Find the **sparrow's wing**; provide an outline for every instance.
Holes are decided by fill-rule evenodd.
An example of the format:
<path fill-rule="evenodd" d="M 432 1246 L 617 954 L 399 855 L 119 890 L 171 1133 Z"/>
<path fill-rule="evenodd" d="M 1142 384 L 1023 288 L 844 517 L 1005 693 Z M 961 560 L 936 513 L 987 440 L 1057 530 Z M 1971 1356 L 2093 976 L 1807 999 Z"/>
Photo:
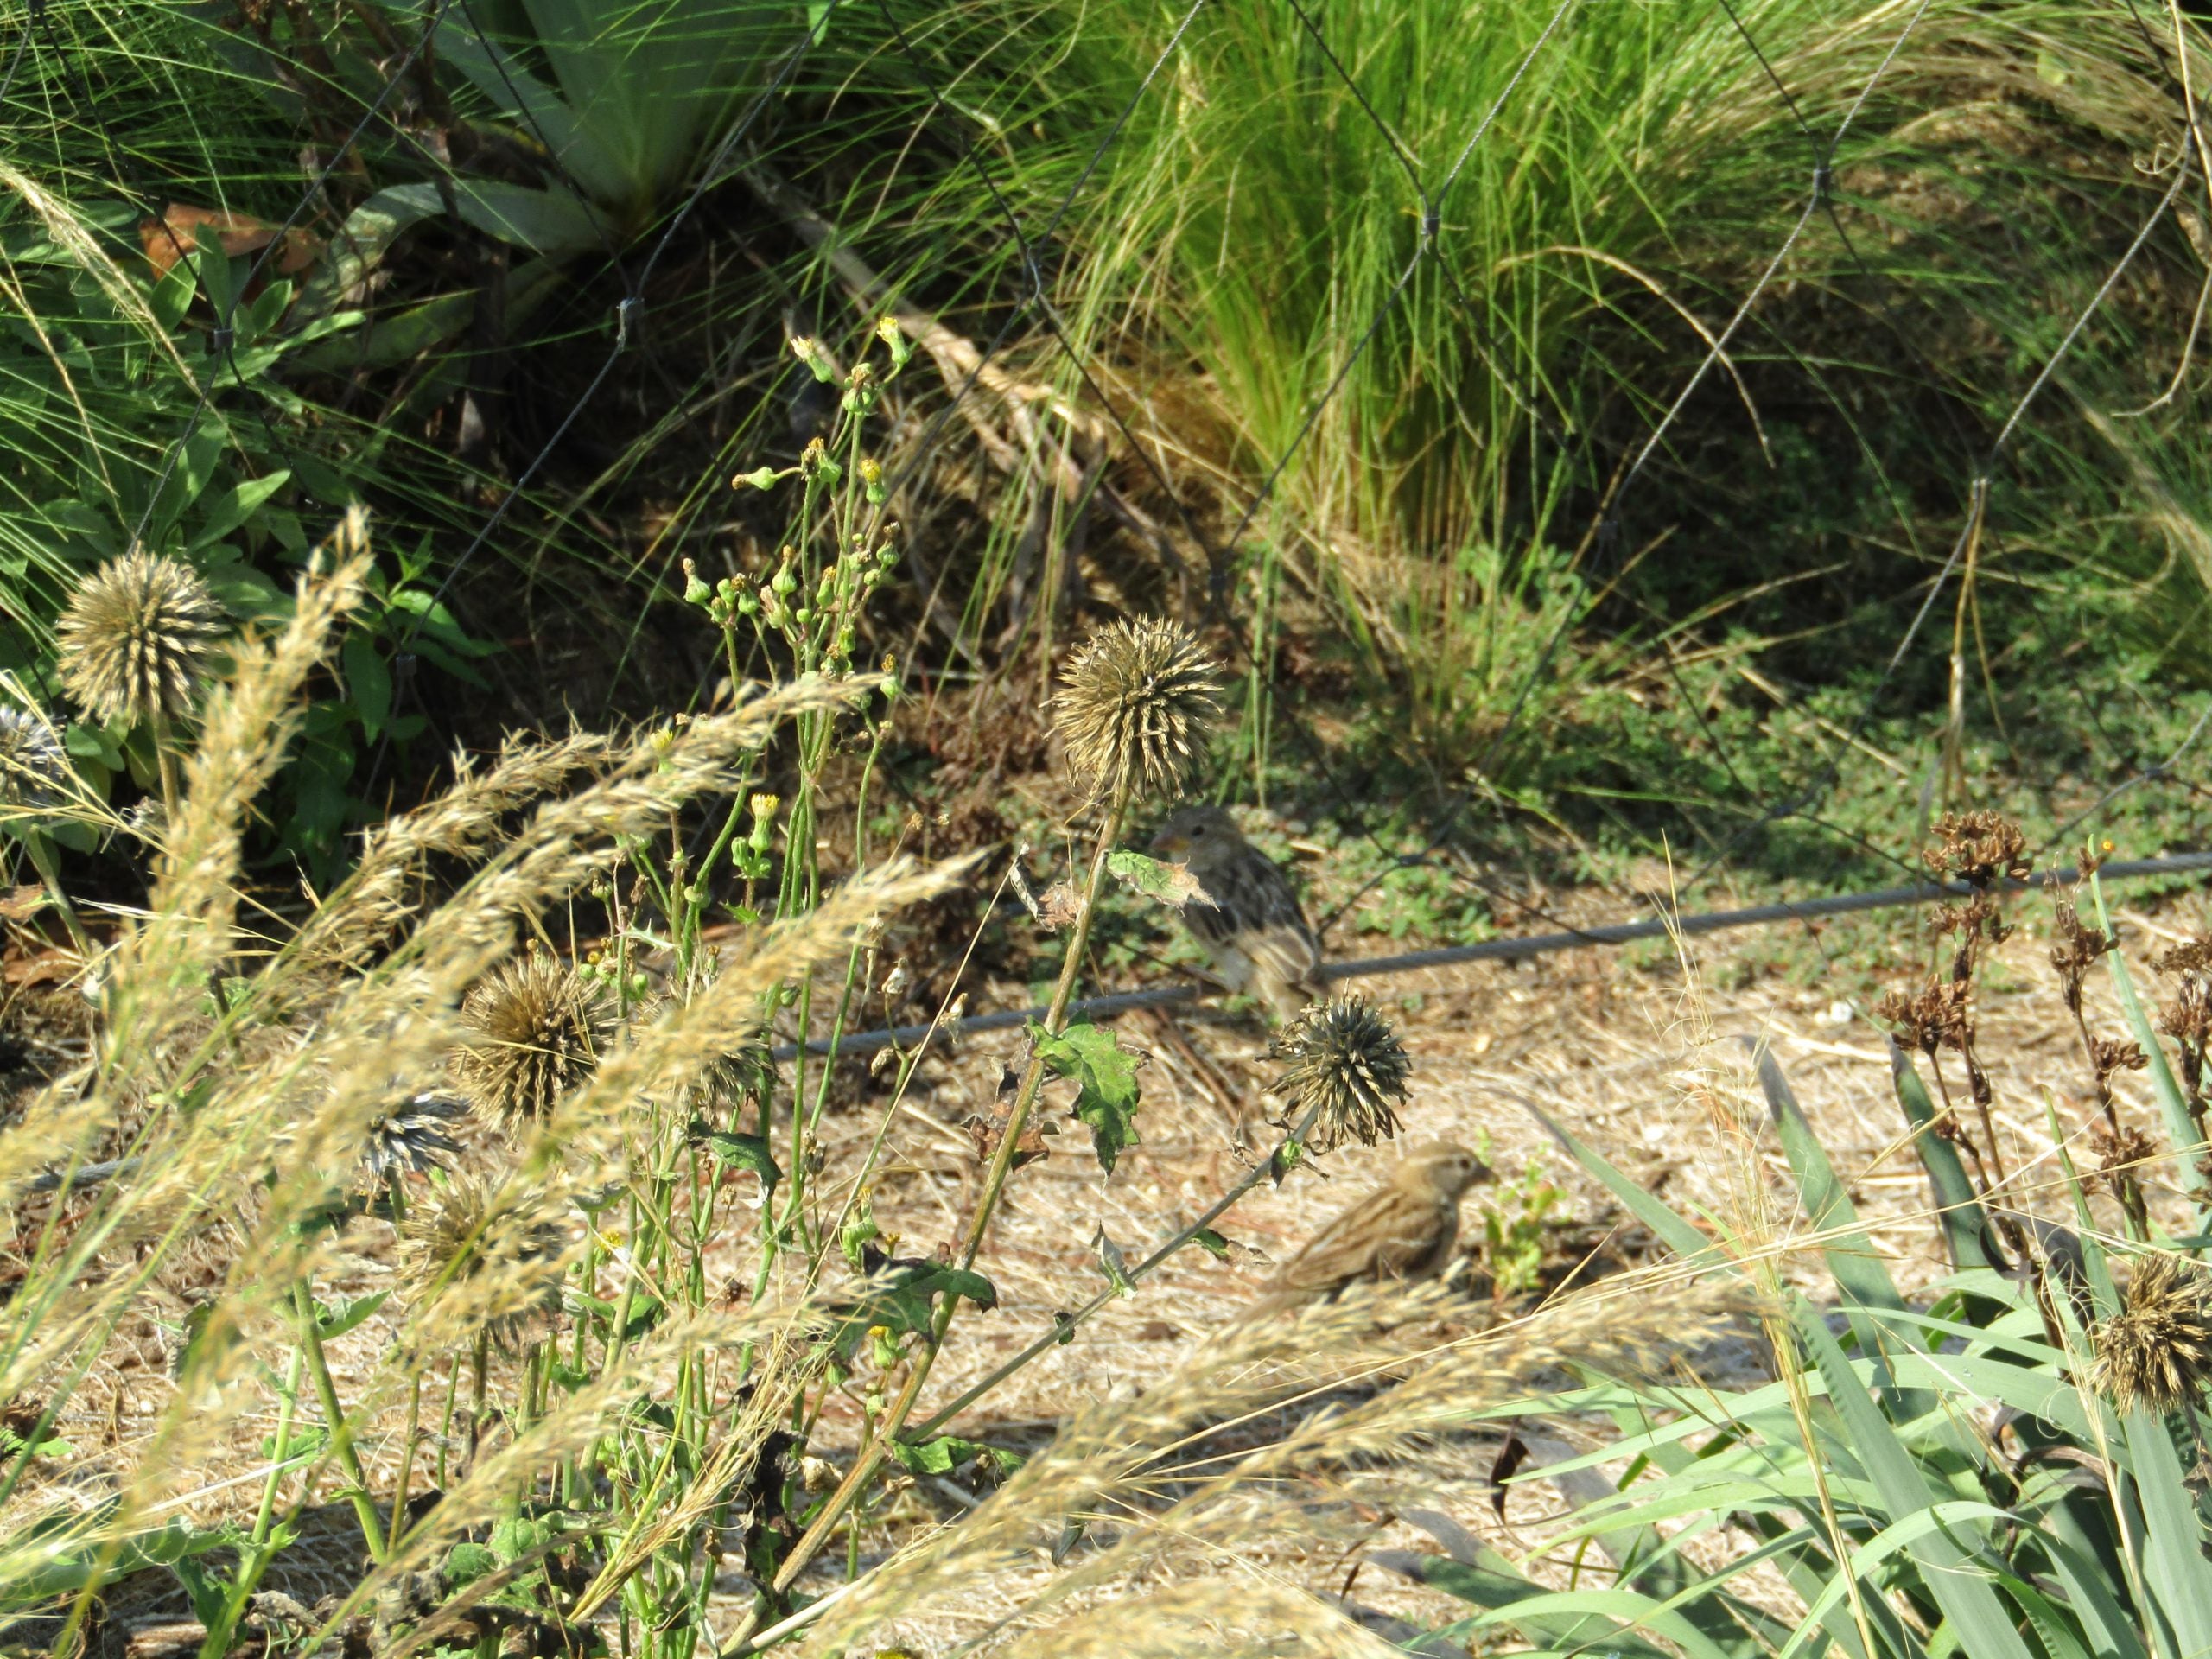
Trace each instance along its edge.
<path fill-rule="evenodd" d="M 1404 1276 L 1433 1251 L 1440 1225 L 1435 1205 L 1388 1185 L 1365 1197 L 1335 1218 L 1281 1269 L 1271 1288 L 1281 1291 L 1325 1292 L 1362 1279 Z"/>
<path fill-rule="evenodd" d="M 1236 944 L 1251 957 L 1262 973 L 1292 986 L 1307 985 L 1321 958 L 1318 940 L 1284 872 L 1262 853 L 1248 846 L 1219 873 L 1220 904 L 1236 923 Z"/>

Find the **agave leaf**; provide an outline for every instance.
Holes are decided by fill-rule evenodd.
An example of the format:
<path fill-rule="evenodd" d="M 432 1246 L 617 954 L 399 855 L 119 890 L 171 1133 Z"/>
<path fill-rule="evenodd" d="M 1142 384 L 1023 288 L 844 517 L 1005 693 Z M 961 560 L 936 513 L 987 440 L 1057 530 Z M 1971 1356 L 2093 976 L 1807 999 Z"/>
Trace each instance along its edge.
<path fill-rule="evenodd" d="M 1900 1395 L 1888 1372 L 1885 1336 L 1894 1330 L 1909 1347 L 1916 1345 L 1910 1324 L 1890 1325 L 1878 1315 L 1904 1310 L 1904 1300 L 1858 1218 L 1857 1213 L 1770 1049 L 1755 1046 L 1758 1077 L 1785 1154 L 1798 1180 L 1800 1201 L 1816 1235 L 1827 1240 L 1821 1247 L 1823 1258 L 1847 1301 L 1857 1306 L 1847 1311 L 1860 1352 L 1877 1363 L 1877 1382 L 1893 1415 L 1910 1418 L 1927 1413 L 1934 1402 L 1924 1394 Z"/>
<path fill-rule="evenodd" d="M 1827 1612 L 1843 1606 L 1851 1580 L 1870 1589 L 1884 1584 L 1883 1566 L 1916 1543 L 1957 1522 L 1984 1518 L 2001 1521 L 2008 1518 L 2008 1512 L 1986 1503 L 1967 1500 L 1953 1500 L 1933 1503 L 1887 1524 L 1868 1541 L 1852 1551 L 1847 1577 L 1842 1573 L 1834 1573 L 1777 1659 L 1792 1659 L 1817 1630 Z"/>
<path fill-rule="evenodd" d="M 2135 1039 L 2149 1060 L 2148 1069 L 2171 1150 L 2185 1168 L 2203 1153 L 2202 1139 L 2190 1115 L 2182 1093 L 2163 1048 L 2136 992 L 2121 953 L 2115 949 L 2105 956 L 2115 993 Z M 2093 873 L 2089 883 L 2100 928 L 2108 936 L 2113 933 L 2099 880 Z M 2212 1210 L 2204 1210 L 2199 1215 L 2212 1214 Z"/>
<path fill-rule="evenodd" d="M 1955 1267 L 1961 1270 L 1980 1268 L 2001 1270 L 2005 1264 L 2003 1255 L 1995 1246 L 1989 1221 L 1954 1145 L 1929 1132 L 1936 1116 L 1934 1105 L 1910 1058 L 1893 1039 L 1887 1042 L 1895 1093 L 1914 1135 L 1916 1150 L 1930 1179 L 1941 1223 Z"/>
<path fill-rule="evenodd" d="M 1660 1240 L 1676 1251 L 1688 1266 L 1716 1266 L 1725 1260 L 1724 1253 L 1696 1226 L 1640 1185 L 1532 1103 L 1527 1108 L 1554 1141 L 1624 1204 Z"/>
<path fill-rule="evenodd" d="M 1937 1501 L 1923 1473 L 1863 1389 L 1854 1388 L 1847 1359 L 1816 1309 L 1801 1297 L 1793 1299 L 1793 1320 L 1816 1365 L 1829 1382 L 1829 1396 L 1854 1453 L 1866 1467 L 1890 1515 L 1898 1522 L 1935 1506 Z M 1924 1533 L 1911 1541 L 1908 1553 L 1923 1569 L 1923 1582 L 1952 1629 L 1952 1637 L 1974 1659 L 2034 1659 L 1986 1573 L 1980 1552 L 1986 1540 L 1976 1536 L 1970 1551 L 1948 1528 Z"/>
<path fill-rule="evenodd" d="M 2204 1531 L 2194 1495 L 2184 1486 L 2184 1472 L 2170 1430 L 2162 1417 L 2137 1408 L 2124 1414 L 2124 1427 L 2144 1521 L 2140 1570 L 2152 1605 L 2150 1624 L 2160 1647 L 2173 1659 L 2196 1659 L 2212 1651 L 2212 1566 L 2200 1550 Z"/>
<path fill-rule="evenodd" d="M 550 151 L 552 162 L 582 191 L 609 204 L 623 201 L 629 194 L 629 181 L 618 160 L 605 152 L 568 104 L 504 48 L 479 35 L 463 22 L 458 8 L 442 16 L 435 31 L 435 48 L 441 58 L 460 70 L 478 91 Z"/>
<path fill-rule="evenodd" d="M 1621 1655 L 1621 1659 L 1671 1659 L 1663 1649 L 1638 1639 L 1616 1621 L 1573 1611 L 1533 1605 L 1548 1592 L 1528 1579 L 1496 1551 L 1477 1543 L 1475 1560 L 1465 1561 L 1416 1551 L 1381 1550 L 1370 1553 L 1369 1560 L 1485 1610 L 1485 1613 L 1449 1624 L 1435 1633 L 1454 1639 L 1497 1622 L 1510 1624 L 1541 1650 L 1560 1652 L 1592 1650 Z"/>

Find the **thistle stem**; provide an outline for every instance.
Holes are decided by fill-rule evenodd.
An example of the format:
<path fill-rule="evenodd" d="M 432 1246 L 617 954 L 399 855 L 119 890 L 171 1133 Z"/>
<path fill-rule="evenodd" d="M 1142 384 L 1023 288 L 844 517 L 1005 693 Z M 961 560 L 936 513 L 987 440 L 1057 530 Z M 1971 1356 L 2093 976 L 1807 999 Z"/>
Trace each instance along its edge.
<path fill-rule="evenodd" d="M 783 1561 L 772 1583 L 776 1594 L 784 1594 L 825 1544 L 910 1416 L 955 1315 L 958 1298 L 946 1294 L 906 1380 L 873 1439 Z M 1018 1144 L 1041 1087 L 1046 1068 L 1042 1056 L 1033 1052 L 989 1167 L 957 1260 L 963 1269 L 973 1267 L 1010 1173 Z M 1095 849 L 1080 912 L 1072 928 L 1059 978 L 1043 1024 L 1048 1034 L 1061 1032 L 1084 957 L 1095 907 L 1107 876 L 1109 855 L 1115 849 L 1126 813 L 1129 792 L 1126 782 L 1115 798 Z M 732 1642 L 749 1637 L 752 1619 Z"/>
<path fill-rule="evenodd" d="M 309 1370 L 330 1433 L 332 1447 L 350 1484 L 347 1496 L 357 1515 L 371 1558 L 380 1566 L 386 1554 L 382 1529 L 341 1403 L 339 1399 L 321 1340 L 314 1302 L 305 1279 L 294 1285 L 293 1300 Z"/>

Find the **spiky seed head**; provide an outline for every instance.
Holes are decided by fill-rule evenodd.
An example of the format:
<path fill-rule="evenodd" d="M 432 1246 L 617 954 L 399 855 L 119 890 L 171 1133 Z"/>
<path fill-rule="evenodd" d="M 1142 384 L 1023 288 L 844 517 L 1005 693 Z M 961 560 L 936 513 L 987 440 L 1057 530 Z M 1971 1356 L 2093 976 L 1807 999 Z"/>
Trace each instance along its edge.
<path fill-rule="evenodd" d="M 1317 1150 L 1328 1150 L 1351 1138 L 1369 1146 L 1395 1135 L 1400 1124 L 1392 1105 L 1405 1103 L 1411 1061 L 1389 1021 L 1357 995 L 1313 1003 L 1284 1030 L 1277 1052 L 1287 1065 L 1274 1087 L 1287 1103 L 1291 1122 L 1301 1121 L 1309 1110 L 1315 1114 L 1311 1141 Z"/>
<path fill-rule="evenodd" d="M 60 737 L 50 724 L 35 711 L 0 703 L 0 806 L 35 810 L 54 807 L 64 798 L 72 771 Z"/>
<path fill-rule="evenodd" d="M 410 1207 L 398 1228 L 402 1281 L 410 1303 L 418 1308 L 435 1304 L 449 1311 L 461 1331 L 487 1330 L 504 1344 L 521 1336 L 559 1304 L 561 1262 L 568 1243 L 568 1231 L 556 1219 L 527 1202 L 513 1205 L 487 1178 L 465 1173 L 450 1176 Z"/>
<path fill-rule="evenodd" d="M 2212 1281 L 2200 1268 L 2176 1255 L 2155 1253 L 2142 1259 L 2123 1295 L 2121 1312 L 2099 1323 L 2091 1332 L 2095 1357 L 2091 1377 L 2094 1386 L 2123 1410 L 2138 1407 L 2159 1414 L 2199 1399 L 2212 1379 Z"/>
<path fill-rule="evenodd" d="M 1091 635 L 1063 667 L 1053 715 L 1071 768 L 1096 801 L 1138 792 L 1172 798 L 1182 795 L 1204 759 L 1207 735 L 1221 715 L 1219 665 L 1185 629 L 1169 620 L 1143 620 L 1112 623 Z"/>
<path fill-rule="evenodd" d="M 502 967 L 469 994 L 462 1006 L 462 1017 L 473 1038 L 454 1058 L 454 1075 L 462 1092 L 479 1113 L 512 1131 L 547 1118 L 560 1100 L 592 1074 L 613 1032 L 603 988 L 558 961 L 535 955 Z"/>
<path fill-rule="evenodd" d="M 92 718 L 105 722 L 136 724 L 160 713 L 176 714 L 189 709 L 224 626 L 224 613 L 206 585 L 192 569 L 175 560 L 138 552 L 110 561 L 79 586 L 57 625 L 58 664 L 63 686 Z"/>
<path fill-rule="evenodd" d="M 369 1122 L 362 1156 L 363 1173 L 372 1181 L 379 1183 L 405 1169 L 423 1173 L 445 1167 L 446 1160 L 461 1149 L 448 1133 L 467 1112 L 467 1102 L 432 1090 L 414 1095 L 383 1109 Z"/>

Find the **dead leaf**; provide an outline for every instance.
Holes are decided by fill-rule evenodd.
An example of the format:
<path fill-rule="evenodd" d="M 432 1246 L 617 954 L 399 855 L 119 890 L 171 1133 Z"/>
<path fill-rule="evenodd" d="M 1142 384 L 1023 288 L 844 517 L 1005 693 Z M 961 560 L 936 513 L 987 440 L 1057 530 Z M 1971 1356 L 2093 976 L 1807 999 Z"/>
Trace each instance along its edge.
<path fill-rule="evenodd" d="M 224 254 L 232 257 L 262 251 L 277 238 L 279 228 L 253 217 L 172 201 L 159 218 L 142 219 L 139 229 L 143 247 L 157 279 L 166 276 L 183 255 L 196 251 L 199 234 L 205 229 L 215 232 Z M 320 241 L 303 227 L 293 226 L 283 231 L 283 247 L 271 263 L 276 274 L 294 276 L 314 264 L 322 250 Z"/>
<path fill-rule="evenodd" d="M 31 986 L 67 981 L 79 970 L 81 960 L 73 952 L 51 947 L 23 957 L 10 957 L 0 969 L 0 978 L 11 987 L 20 988 Z"/>
<path fill-rule="evenodd" d="M 37 884 L 16 886 L 0 894 L 0 919 L 18 922 L 27 920 L 42 908 L 47 899 L 45 890 Z"/>
<path fill-rule="evenodd" d="M 1065 880 L 1052 885 L 1039 899 L 1037 919 L 1040 924 L 1055 931 L 1075 922 L 1082 913 L 1083 906 L 1081 895 L 1074 887 Z"/>
<path fill-rule="evenodd" d="M 1493 1462 L 1488 1478 L 1493 1509 L 1501 1522 L 1504 1518 L 1509 1482 L 1529 1454 L 1531 1447 L 1516 1434 L 1510 1433 Z"/>

